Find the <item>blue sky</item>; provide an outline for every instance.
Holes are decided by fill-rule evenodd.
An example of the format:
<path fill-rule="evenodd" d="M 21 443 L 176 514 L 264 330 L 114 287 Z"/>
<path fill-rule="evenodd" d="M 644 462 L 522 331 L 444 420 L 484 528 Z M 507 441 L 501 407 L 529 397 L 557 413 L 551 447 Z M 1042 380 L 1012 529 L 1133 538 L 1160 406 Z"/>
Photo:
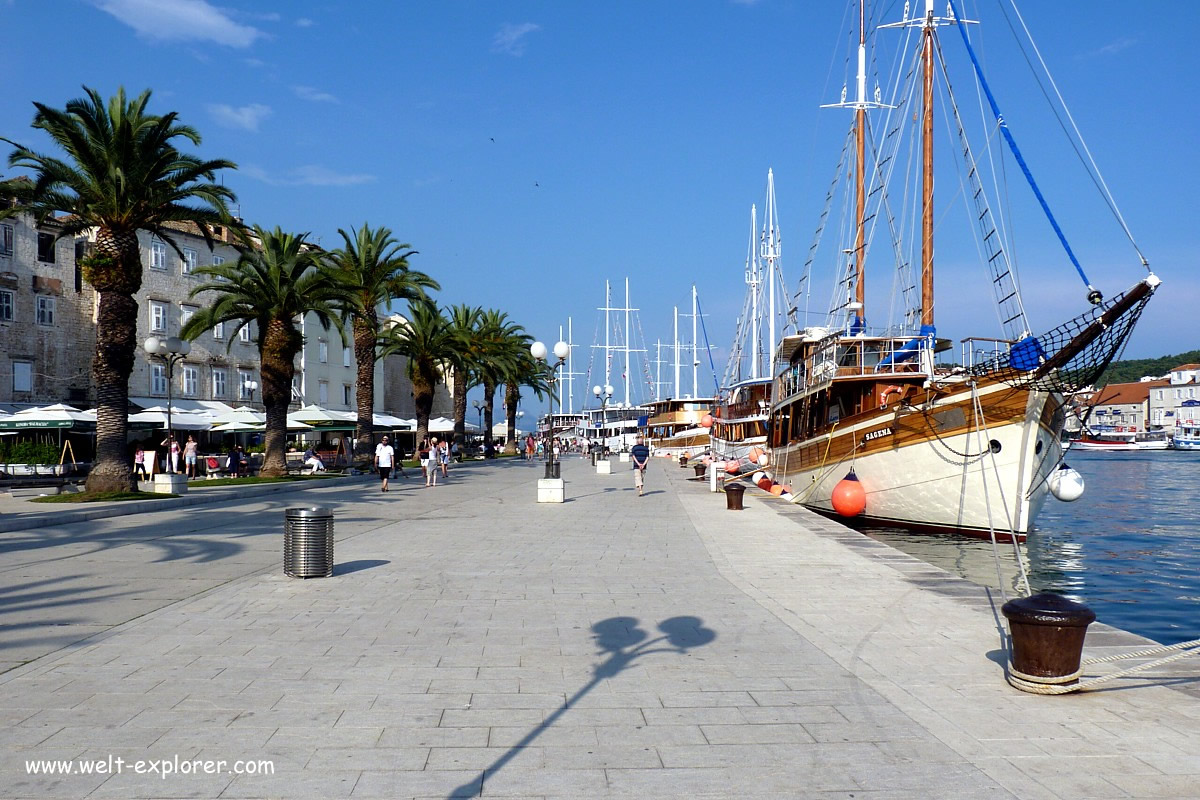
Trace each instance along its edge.
<path fill-rule="evenodd" d="M 672 305 L 687 306 L 691 281 L 697 281 L 719 374 L 742 305 L 749 204 L 763 205 L 767 168 L 775 170 L 787 281 L 797 281 L 849 122 L 847 112 L 817 108 L 837 101 L 845 75 L 848 11 L 840 2 L 702 0 L 667 2 L 206 2 L 202 0 L 0 0 L 6 102 L 0 105 L 0 135 L 39 147 L 45 144 L 29 127 L 35 100 L 60 107 L 86 84 L 102 91 L 154 89 L 154 109 L 177 111 L 204 136 L 202 154 L 234 160 L 241 168 L 227 177 L 247 221 L 304 232 L 335 246 L 339 227 L 386 224 L 421 253 L 411 262 L 442 282 L 441 301 L 498 307 L 550 344 L 570 314 L 574 320 L 577 370 L 586 372 L 606 277 L 617 285 L 630 276 L 642 334 L 649 343 L 670 339 Z M 1200 4 L 1149 0 L 1137 7 L 1114 0 L 1023 1 L 1020 8 L 1144 253 L 1165 283 L 1133 338 L 1127 356 L 1155 356 L 1200 347 L 1200 330 L 1189 313 L 1200 303 L 1194 177 L 1198 172 L 1193 82 L 1200 65 L 1191 32 L 1200 24 Z M 1091 278 L 1109 296 L 1142 275 L 1134 252 L 1079 166 L 1024 65 L 997 0 L 968 1 L 963 13 L 986 23 L 971 29 L 1006 117 Z M 998 332 L 974 323 L 995 318 L 951 171 L 938 182 L 938 332 L 953 339 Z M 1032 328 L 1044 331 L 1083 309 L 1083 289 L 1022 185 L 1013 182 L 1009 195 Z M 956 30 L 944 29 L 941 39 L 959 89 L 971 83 Z M 815 274 L 813 307 L 825 305 L 831 278 Z M 881 32 L 878 59 L 886 61 L 900 34 Z M 896 20 L 903 3 L 876 3 L 877 19 Z M 890 278 L 869 273 L 871 288 L 890 286 Z"/>

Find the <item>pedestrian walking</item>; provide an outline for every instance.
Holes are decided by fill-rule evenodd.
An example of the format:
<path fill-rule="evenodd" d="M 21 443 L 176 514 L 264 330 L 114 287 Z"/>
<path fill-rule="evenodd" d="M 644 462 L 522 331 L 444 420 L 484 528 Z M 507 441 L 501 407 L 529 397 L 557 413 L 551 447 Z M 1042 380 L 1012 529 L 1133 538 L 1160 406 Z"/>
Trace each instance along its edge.
<path fill-rule="evenodd" d="M 381 492 L 389 492 L 389 479 L 395 459 L 395 450 L 389 443 L 389 437 L 383 436 L 379 445 L 377 445 L 374 461 L 377 470 L 381 480 Z"/>
<path fill-rule="evenodd" d="M 426 487 L 437 486 L 437 478 L 440 466 L 440 457 L 438 444 L 438 439 L 434 437 L 430 440 L 424 463 L 426 478 Z"/>
<path fill-rule="evenodd" d="M 168 448 L 168 471 L 172 473 L 177 473 L 180 453 L 180 446 L 173 436 L 169 434 L 160 444 Z"/>
<path fill-rule="evenodd" d="M 240 444 L 236 444 L 229 454 L 227 464 L 227 470 L 231 478 L 239 478 L 242 472 L 242 468 L 245 463 L 244 455 Z"/>
<path fill-rule="evenodd" d="M 534 461 L 535 444 L 532 435 L 528 435 L 525 441 L 525 461 Z"/>
<path fill-rule="evenodd" d="M 448 467 L 450 456 L 449 443 L 444 440 L 440 444 L 438 450 L 439 460 L 443 477 L 448 479 Z"/>
<path fill-rule="evenodd" d="M 140 476 L 142 480 L 149 480 L 149 476 L 145 464 L 145 452 L 141 444 L 138 444 L 135 451 L 134 457 L 135 473 L 135 477 Z"/>
<path fill-rule="evenodd" d="M 631 449 L 630 454 L 634 472 L 634 483 L 638 496 L 642 496 L 643 492 L 645 471 L 649 461 L 650 455 L 649 448 L 644 443 L 643 437 L 639 435 L 636 439 L 636 443 Z"/>
<path fill-rule="evenodd" d="M 184 447 L 185 472 L 188 478 L 197 478 L 197 457 L 198 445 L 193 436 L 189 435 Z"/>

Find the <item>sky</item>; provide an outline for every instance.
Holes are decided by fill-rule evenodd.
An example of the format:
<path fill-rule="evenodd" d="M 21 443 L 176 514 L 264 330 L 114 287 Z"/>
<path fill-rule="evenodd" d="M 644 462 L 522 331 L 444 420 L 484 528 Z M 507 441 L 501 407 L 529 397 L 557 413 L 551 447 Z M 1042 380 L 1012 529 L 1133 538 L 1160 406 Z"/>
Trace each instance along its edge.
<path fill-rule="evenodd" d="M 696 282 L 717 375 L 721 376 L 743 300 L 750 204 L 763 208 L 768 168 L 774 172 L 783 244 L 781 271 L 795 290 L 850 123 L 849 111 L 818 107 L 837 102 L 846 78 L 851 26 L 848 3 L 781 0 L 418 2 L 283 0 L 0 0 L 0 74 L 7 76 L 0 135 L 42 150 L 49 145 L 30 125 L 36 101 L 60 108 L 86 85 L 102 92 L 153 90 L 152 111 L 175 111 L 204 136 L 199 155 L 236 161 L 240 169 L 224 176 L 245 221 L 310 234 L 325 247 L 338 246 L 338 229 L 385 225 L 419 252 L 410 263 L 442 283 L 439 302 L 498 308 L 550 346 L 572 318 L 578 409 L 587 384 L 602 383 L 603 359 L 594 355 L 607 278 L 619 306 L 629 278 L 634 346 L 672 340 L 672 307 L 686 313 Z M 1200 163 L 1192 76 L 1200 72 L 1192 31 L 1200 25 L 1200 2 L 1148 0 L 1136 6 L 1113 0 L 1018 1 L 1018 6 L 1141 251 L 1164 283 L 1132 338 L 1125 357 L 1161 356 L 1200 347 L 1200 327 L 1191 316 L 1200 301 L 1194 179 Z M 1016 45 L 1011 0 L 966 0 L 962 14 L 983 23 L 969 29 L 1006 118 L 1092 282 L 1110 297 L 1144 276 L 1136 253 L 1076 158 Z M 938 334 L 950 338 L 996 334 L 995 315 L 955 171 L 937 173 Z M 1027 309 L 1034 332 L 1050 329 L 1086 308 L 1085 291 L 1010 161 L 1007 194 L 999 205 L 1013 225 Z M 956 91 L 973 83 L 956 28 L 945 28 L 940 37 Z M 887 76 L 905 34 L 889 30 L 872 33 L 872 71 Z M 892 277 L 870 271 L 881 256 L 868 256 L 868 322 L 879 322 Z M 813 262 L 811 309 L 828 305 L 831 265 Z M 904 3 L 888 0 L 871 7 L 874 21 L 899 20 Z M 823 246 L 846 247 L 839 223 L 829 222 Z M 637 388 L 656 367 L 642 364 L 631 379 Z M 704 363 L 699 390 L 711 392 L 712 370 Z M 939 153 L 956 149 L 943 134 Z M 608 379 L 621 388 L 621 366 Z"/>

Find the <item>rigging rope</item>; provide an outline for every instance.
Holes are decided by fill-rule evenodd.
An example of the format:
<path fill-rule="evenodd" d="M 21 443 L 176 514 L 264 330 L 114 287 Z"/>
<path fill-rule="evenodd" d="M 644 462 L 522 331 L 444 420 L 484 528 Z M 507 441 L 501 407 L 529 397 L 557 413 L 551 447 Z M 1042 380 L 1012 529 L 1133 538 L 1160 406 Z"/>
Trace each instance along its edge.
<path fill-rule="evenodd" d="M 704 336 L 705 346 L 709 361 L 714 387 L 714 396 L 718 386 L 714 360 L 712 356 L 712 348 L 707 333 L 706 327 L 704 321 L 704 317 L 698 296 L 696 299 L 697 309 L 701 330 Z"/>
<path fill-rule="evenodd" d="M 978 79 L 1002 133 L 1017 162 L 1066 252 L 1088 290 L 1088 300 L 1094 304 L 1101 302 L 1103 297 L 1091 284 L 1038 186 L 1007 125 L 982 71 L 980 64 L 967 36 L 965 26 L 958 25 L 961 36 Z M 948 0 L 953 16 L 957 19 L 962 19 L 954 0 Z"/>

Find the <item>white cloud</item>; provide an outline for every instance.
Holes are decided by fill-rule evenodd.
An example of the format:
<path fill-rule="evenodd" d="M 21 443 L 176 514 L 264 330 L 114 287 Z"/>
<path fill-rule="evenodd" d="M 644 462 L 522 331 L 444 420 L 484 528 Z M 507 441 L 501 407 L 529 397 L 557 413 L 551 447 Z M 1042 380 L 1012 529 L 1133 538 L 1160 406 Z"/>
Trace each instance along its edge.
<path fill-rule="evenodd" d="M 291 170 L 280 176 L 272 175 L 260 167 L 254 165 L 242 166 L 239 171 L 265 183 L 277 186 L 290 186 L 299 185 L 341 187 L 359 185 L 372 182 L 378 179 L 374 175 L 359 173 L 342 173 L 320 165 L 304 165 Z"/>
<path fill-rule="evenodd" d="M 253 132 L 257 132 L 262 121 L 272 113 L 272 109 L 268 106 L 256 103 L 244 106 L 236 107 L 225 104 L 210 104 L 206 107 L 219 124 L 228 127 L 242 129 Z"/>
<path fill-rule="evenodd" d="M 533 23 L 524 23 L 517 25 L 505 23 L 495 35 L 493 39 L 492 52 L 518 56 L 523 55 L 526 45 L 525 37 L 530 33 L 540 30 L 540 26 Z"/>
<path fill-rule="evenodd" d="M 133 28 L 141 38 L 158 41 L 183 41 L 190 40 L 207 41 L 238 48 L 247 47 L 264 34 L 256 28 L 234 22 L 222 11 L 203 0 L 93 0 L 97 7 Z"/>
<path fill-rule="evenodd" d="M 296 85 L 291 88 L 298 98 L 315 102 L 326 102 L 335 103 L 339 102 L 337 97 L 331 94 L 312 87 Z"/>
<path fill-rule="evenodd" d="M 1122 37 L 1099 48 L 1088 55 L 1093 56 L 1110 56 L 1135 46 L 1140 43 L 1140 38 L 1134 37 Z"/>
<path fill-rule="evenodd" d="M 303 28 L 311 27 L 316 23 L 311 19 L 302 17 L 295 21 L 295 25 L 299 27 L 305 27 Z"/>

